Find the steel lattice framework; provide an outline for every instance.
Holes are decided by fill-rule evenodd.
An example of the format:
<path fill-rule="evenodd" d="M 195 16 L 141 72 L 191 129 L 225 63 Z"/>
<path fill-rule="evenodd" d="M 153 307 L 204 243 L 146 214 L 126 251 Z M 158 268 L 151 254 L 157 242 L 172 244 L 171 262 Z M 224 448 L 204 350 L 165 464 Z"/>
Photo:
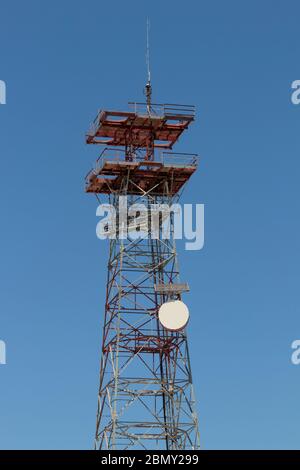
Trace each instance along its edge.
<path fill-rule="evenodd" d="M 193 108 L 170 105 L 161 105 L 144 113 L 135 106 L 135 111 L 128 113 L 103 111 L 99 113 L 87 138 L 87 143 L 103 143 L 102 138 L 107 136 L 106 145 L 118 146 L 118 149 L 106 149 L 98 160 L 96 166 L 87 176 L 86 192 L 107 194 L 109 201 L 115 208 L 118 214 L 122 213 L 121 201 L 123 196 L 127 196 L 127 205 L 142 204 L 146 207 L 147 232 L 133 240 L 129 227 L 139 225 L 141 229 L 146 220 L 137 217 L 131 221 L 125 216 L 129 225 L 124 233 L 120 228 L 116 229 L 116 237 L 109 240 L 109 254 L 103 334 L 95 444 L 95 449 L 163 449 L 174 450 L 199 448 L 199 436 L 186 331 L 172 332 L 163 328 L 158 319 L 158 309 L 164 302 L 175 299 L 181 299 L 183 289 L 180 280 L 174 236 L 174 213 L 169 218 L 169 238 L 163 238 L 163 216 L 160 220 L 158 231 L 155 237 L 151 236 L 151 208 L 155 205 L 170 208 L 178 199 L 180 190 L 197 167 L 196 155 L 166 153 L 157 158 L 156 147 L 170 148 L 194 117 Z"/>

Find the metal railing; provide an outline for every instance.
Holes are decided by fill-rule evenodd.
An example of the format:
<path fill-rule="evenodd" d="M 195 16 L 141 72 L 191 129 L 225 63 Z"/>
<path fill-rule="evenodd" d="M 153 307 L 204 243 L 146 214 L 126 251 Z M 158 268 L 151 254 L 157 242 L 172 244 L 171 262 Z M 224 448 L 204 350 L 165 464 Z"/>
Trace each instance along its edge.
<path fill-rule="evenodd" d="M 156 151 L 154 162 L 160 163 L 165 166 L 186 167 L 197 167 L 199 159 L 199 157 L 197 154 Z M 104 148 L 100 155 L 97 159 L 95 165 L 92 172 L 98 173 L 102 168 L 106 162 L 124 163 L 126 154 L 125 150 L 116 148 Z M 131 161 L 134 162 L 145 163 L 148 161 L 145 158 L 146 153 L 141 152 Z M 87 174 L 90 175 L 91 171 Z"/>
<path fill-rule="evenodd" d="M 150 110 L 150 115 L 152 115 L 160 117 L 178 115 L 184 117 L 195 117 L 195 105 L 187 105 L 173 104 L 169 103 L 161 104 L 151 103 Z M 147 103 L 137 102 L 128 102 L 129 106 L 134 110 L 135 114 L 141 115 L 145 115 L 149 114 L 148 111 Z"/>
<path fill-rule="evenodd" d="M 167 152 L 161 152 L 161 161 L 164 165 L 168 166 L 175 165 L 176 167 L 180 166 L 181 167 L 196 167 L 198 164 L 199 156 L 196 154 L 183 153 Z"/>
<path fill-rule="evenodd" d="M 183 118 L 195 118 L 195 105 L 184 105 L 167 103 L 165 104 L 159 104 L 151 103 L 150 112 L 150 116 L 163 117 L 174 116 L 178 116 Z M 134 113 L 142 116 L 149 115 L 147 103 L 137 102 L 129 102 L 128 104 L 130 108 L 133 108 Z M 103 110 L 99 110 L 95 118 L 91 124 L 87 133 L 90 136 L 94 136 L 99 126 L 100 120 L 100 116 Z"/>
<path fill-rule="evenodd" d="M 101 112 L 101 110 L 99 110 L 96 116 L 92 122 L 87 132 L 87 135 L 90 136 L 94 136 L 99 126 L 99 120 Z"/>

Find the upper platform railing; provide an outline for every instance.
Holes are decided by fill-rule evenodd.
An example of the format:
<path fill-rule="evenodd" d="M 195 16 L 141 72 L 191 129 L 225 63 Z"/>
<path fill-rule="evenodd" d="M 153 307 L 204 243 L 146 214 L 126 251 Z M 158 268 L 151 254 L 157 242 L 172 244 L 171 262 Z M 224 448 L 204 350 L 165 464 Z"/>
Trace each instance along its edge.
<path fill-rule="evenodd" d="M 159 118 L 167 122 L 174 124 L 178 121 L 184 123 L 184 127 L 188 123 L 194 120 L 195 116 L 195 106 L 191 105 L 167 104 L 151 104 L 149 109 L 146 103 L 138 102 L 129 102 L 128 104 L 130 109 L 127 111 L 109 111 L 99 110 L 88 131 L 86 136 L 95 136 L 100 128 L 103 119 L 106 127 L 113 127 L 115 122 L 119 129 L 122 122 L 125 126 L 128 119 L 134 119 L 132 114 L 138 117 L 147 117 L 151 119 L 155 119 Z M 139 126 L 141 125 L 139 121 Z"/>
<path fill-rule="evenodd" d="M 150 110 L 150 116 L 155 116 L 159 117 L 168 116 L 174 116 L 174 115 L 178 116 L 187 117 L 187 116 L 195 118 L 195 105 L 188 105 L 172 104 L 168 103 L 164 104 L 158 104 L 152 103 L 149 110 L 146 103 L 138 102 L 129 102 L 128 105 L 133 110 L 135 114 L 144 116 L 149 114 Z"/>

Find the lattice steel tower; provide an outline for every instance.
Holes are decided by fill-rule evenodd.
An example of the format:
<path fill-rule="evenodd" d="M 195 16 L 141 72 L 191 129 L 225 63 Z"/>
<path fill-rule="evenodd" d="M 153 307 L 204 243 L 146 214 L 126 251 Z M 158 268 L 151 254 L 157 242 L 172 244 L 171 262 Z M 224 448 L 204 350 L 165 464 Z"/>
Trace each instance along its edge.
<path fill-rule="evenodd" d="M 170 239 L 162 238 L 163 215 L 160 220 L 158 235 L 132 239 L 130 235 L 131 228 L 139 226 L 141 230 L 150 230 L 151 208 L 153 204 L 164 204 L 170 207 L 179 197 L 182 188 L 197 168 L 197 156 L 193 154 L 177 154 L 170 151 L 174 144 L 195 118 L 195 110 L 193 106 L 165 104 L 156 105 L 151 103 L 151 86 L 149 81 L 146 86 L 147 103 L 129 103 L 131 110 L 123 112 L 102 110 L 98 114 L 87 135 L 87 143 L 105 145 L 95 167 L 86 177 L 86 192 L 106 195 L 119 214 L 126 213 L 122 196 L 127 196 L 127 206 L 143 203 L 150 210 L 133 218 L 125 216 L 128 234 L 121 229 L 121 215 L 117 219 L 118 224 L 113 228 L 106 227 L 108 237 L 114 231 L 116 238 L 110 240 L 102 346 L 95 443 L 95 449 L 163 449 L 174 450 L 199 448 L 199 436 L 186 331 L 169 331 L 162 326 L 158 318 L 159 307 L 167 301 L 180 299 L 183 292 L 188 290 L 188 285 L 180 282 L 174 235 L 174 215 L 170 217 Z"/>

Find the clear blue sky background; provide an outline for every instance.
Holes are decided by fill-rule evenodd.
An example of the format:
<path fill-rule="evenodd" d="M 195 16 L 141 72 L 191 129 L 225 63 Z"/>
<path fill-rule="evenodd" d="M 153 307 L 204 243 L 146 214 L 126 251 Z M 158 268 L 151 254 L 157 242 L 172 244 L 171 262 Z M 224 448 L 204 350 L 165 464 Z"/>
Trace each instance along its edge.
<path fill-rule="evenodd" d="M 299 2 L 266 0 L 170 1 L 55 1 L 51 2 L 2 0 L 0 4 L 0 78 L 7 82 L 7 106 L 0 106 L 1 203 L 0 286 L 0 338 L 7 342 L 7 366 L 0 366 L 0 448 L 91 448 L 94 433 L 100 350 L 100 324 L 103 313 L 107 244 L 96 239 L 96 199 L 84 193 L 83 179 L 98 154 L 98 148 L 85 146 L 84 134 L 99 107 L 126 108 L 127 100 L 143 100 L 142 89 L 145 82 L 145 24 L 147 13 L 151 19 L 151 46 L 154 99 L 159 102 L 196 103 L 199 118 L 177 147 L 177 151 L 199 152 L 202 164 L 184 194 L 184 202 L 204 202 L 206 206 L 206 245 L 201 252 L 185 252 L 180 244 L 181 275 L 192 287 L 187 299 L 192 315 L 189 337 L 203 448 L 300 448 L 300 367 L 290 365 L 291 341 L 300 338 L 299 302 L 300 108 L 290 103 L 290 87 L 292 80 L 300 79 L 299 56 Z"/>

